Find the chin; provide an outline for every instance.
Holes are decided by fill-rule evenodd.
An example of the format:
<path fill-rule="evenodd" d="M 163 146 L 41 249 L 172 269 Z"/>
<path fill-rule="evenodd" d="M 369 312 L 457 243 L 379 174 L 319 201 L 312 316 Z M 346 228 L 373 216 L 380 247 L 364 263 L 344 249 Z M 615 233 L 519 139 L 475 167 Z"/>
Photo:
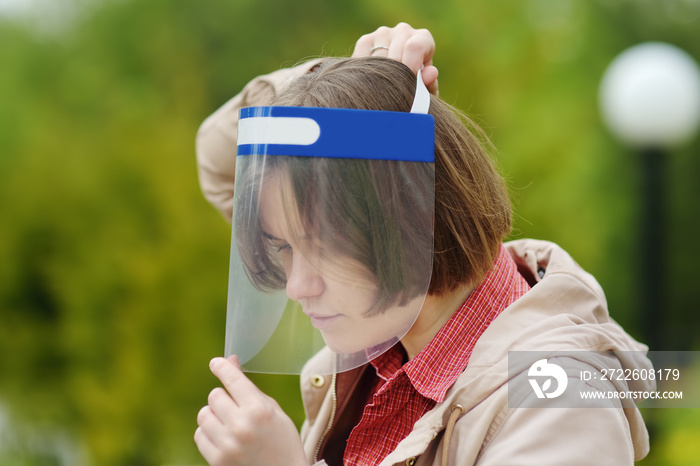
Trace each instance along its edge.
<path fill-rule="evenodd" d="M 366 347 L 359 342 L 353 340 L 349 338 L 340 338 L 328 337 L 325 335 L 323 335 L 324 341 L 327 346 L 331 350 L 335 353 L 340 354 L 351 354 L 363 351 Z"/>
<path fill-rule="evenodd" d="M 400 340 L 395 337 L 383 338 L 379 337 L 371 340 L 354 338 L 348 337 L 346 334 L 341 337 L 322 334 L 326 345 L 330 350 L 337 354 L 343 355 L 362 354 L 362 357 L 368 357 L 372 354 L 382 354 L 387 348 L 396 344 Z"/>

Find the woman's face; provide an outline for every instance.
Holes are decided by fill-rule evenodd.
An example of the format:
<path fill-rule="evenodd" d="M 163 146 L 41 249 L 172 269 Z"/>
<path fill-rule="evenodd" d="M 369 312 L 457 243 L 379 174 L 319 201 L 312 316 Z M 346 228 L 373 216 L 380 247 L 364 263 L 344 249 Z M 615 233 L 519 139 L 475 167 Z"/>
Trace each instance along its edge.
<path fill-rule="evenodd" d="M 259 221 L 273 253 L 282 264 L 286 275 L 286 293 L 289 298 L 300 303 L 304 312 L 311 320 L 312 325 L 319 330 L 329 348 L 337 353 L 354 353 L 388 341 L 395 337 L 400 339 L 413 324 L 421 303 L 412 301 L 405 307 L 393 307 L 368 317 L 364 314 L 374 305 L 378 292 L 375 277 L 367 268 L 349 258 L 340 256 L 331 257 L 321 254 L 322 232 L 303 231 L 287 177 L 279 173 L 274 173 L 265 180 L 260 195 Z"/>

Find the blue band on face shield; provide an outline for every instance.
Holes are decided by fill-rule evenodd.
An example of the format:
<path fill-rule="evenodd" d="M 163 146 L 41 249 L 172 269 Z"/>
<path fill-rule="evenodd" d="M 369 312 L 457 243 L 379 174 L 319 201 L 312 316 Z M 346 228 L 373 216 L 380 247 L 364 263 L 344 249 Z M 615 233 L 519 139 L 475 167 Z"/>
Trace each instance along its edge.
<path fill-rule="evenodd" d="M 426 162 L 434 162 L 434 118 L 428 114 L 365 110 L 301 107 L 250 107 L 241 109 L 238 130 L 238 156 L 257 154 L 371 159 Z"/>

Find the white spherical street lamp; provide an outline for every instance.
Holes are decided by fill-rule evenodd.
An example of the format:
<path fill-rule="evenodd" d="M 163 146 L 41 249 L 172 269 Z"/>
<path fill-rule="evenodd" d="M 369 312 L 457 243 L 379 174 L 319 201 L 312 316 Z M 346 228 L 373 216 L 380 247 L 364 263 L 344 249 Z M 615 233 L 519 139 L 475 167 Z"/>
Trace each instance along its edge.
<path fill-rule="evenodd" d="M 700 127 L 700 68 L 692 57 L 677 47 L 662 42 L 648 42 L 631 47 L 614 59 L 605 72 L 600 87 L 599 102 L 603 119 L 612 133 L 624 143 L 636 149 L 639 153 L 642 172 L 642 184 L 640 192 L 641 214 L 639 230 L 639 256 L 644 261 L 639 267 L 638 287 L 639 313 L 642 320 L 647 344 L 653 350 L 661 350 L 669 344 L 665 339 L 664 316 L 668 314 L 667 303 L 664 296 L 665 280 L 665 205 L 666 151 L 691 139 Z"/>
<path fill-rule="evenodd" d="M 672 45 L 659 42 L 648 42 L 631 47 L 614 59 L 605 72 L 600 88 L 600 105 L 603 117 L 612 133 L 625 143 L 635 147 L 649 147 L 668 148 L 687 141 L 696 133 L 700 124 L 700 68 L 692 57 L 684 51 Z"/>

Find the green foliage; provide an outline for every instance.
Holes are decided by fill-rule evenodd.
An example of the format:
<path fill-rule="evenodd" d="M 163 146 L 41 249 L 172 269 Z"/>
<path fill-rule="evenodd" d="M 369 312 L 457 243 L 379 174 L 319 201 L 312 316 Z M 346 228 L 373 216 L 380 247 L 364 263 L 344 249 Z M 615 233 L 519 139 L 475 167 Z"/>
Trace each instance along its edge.
<path fill-rule="evenodd" d="M 636 270 L 641 266 L 637 243 L 639 167 L 634 154 L 620 147 L 603 129 L 597 111 L 597 85 L 608 62 L 625 47 L 644 40 L 668 40 L 700 58 L 696 29 L 700 11 L 690 2 L 524 0 L 426 3 L 415 1 L 234 1 L 131 0 L 91 4 L 71 25 L 43 33 L 21 22 L 0 19 L 0 265 L 0 398 L 12 418 L 75 438 L 90 463 L 105 465 L 202 462 L 192 441 L 196 415 L 216 381 L 208 372 L 208 359 L 222 353 L 230 228 L 201 197 L 196 178 L 194 136 L 201 121 L 255 76 L 317 55 L 348 55 L 357 37 L 382 25 L 404 21 L 433 30 L 438 45 L 441 97 L 470 113 L 494 139 L 498 161 L 511 186 L 516 214 L 515 236 L 556 240 L 600 280 L 607 293 L 613 315 L 641 339 L 643 328 L 637 316 Z M 696 265 L 700 256 L 696 241 L 699 160 L 697 141 L 669 157 L 667 269 L 658 272 L 667 282 L 666 339 L 673 349 L 697 349 Z M 690 464 L 698 459 L 698 451 L 675 448 L 697 434 L 697 412 L 670 413 L 656 453 L 644 464 Z M 252 380 L 277 399 L 299 425 L 302 419 L 297 378 L 254 375 Z M 45 450 L 21 453 L 3 446 L 0 434 L 0 464 L 57 464 Z M 682 421 L 687 428 L 675 431 L 670 426 Z M 673 463 L 669 458 L 677 451 L 684 457 Z"/>

